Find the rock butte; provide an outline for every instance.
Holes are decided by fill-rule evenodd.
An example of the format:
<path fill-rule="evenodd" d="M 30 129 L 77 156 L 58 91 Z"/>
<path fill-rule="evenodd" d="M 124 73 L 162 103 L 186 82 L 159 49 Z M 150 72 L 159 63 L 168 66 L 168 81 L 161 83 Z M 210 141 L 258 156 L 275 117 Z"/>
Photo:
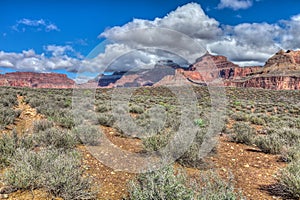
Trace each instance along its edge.
<path fill-rule="evenodd" d="M 124 74 L 115 80 L 105 77 L 106 85 L 101 87 L 119 87 L 142 86 L 179 85 L 184 83 L 204 85 L 211 84 L 216 84 L 216 80 L 219 80 L 219 85 L 241 87 L 252 87 L 279 90 L 296 90 L 300 88 L 300 51 L 295 51 L 289 50 L 285 52 L 281 50 L 265 62 L 265 66 L 257 66 L 241 67 L 229 61 L 225 56 L 217 55 L 212 55 L 208 53 L 197 59 L 195 63 L 187 68 L 174 67 L 157 65 L 153 70 L 143 71 L 132 74 Z M 159 77 L 155 80 L 148 77 Z M 103 81 L 100 76 L 100 82 Z"/>
<path fill-rule="evenodd" d="M 65 74 L 49 73 L 19 72 L 8 73 L 0 76 L 0 86 L 10 86 L 40 88 L 72 88 L 76 86 L 83 87 L 105 87 L 109 88 L 118 87 L 157 86 L 166 85 L 197 84 L 201 85 L 216 84 L 223 86 L 246 87 L 252 87 L 279 90 L 296 90 L 300 89 L 300 51 L 295 51 L 291 50 L 285 51 L 281 50 L 267 60 L 264 66 L 257 66 L 241 67 L 229 61 L 225 56 L 217 55 L 212 55 L 208 53 L 197 59 L 195 63 L 186 68 L 182 68 L 169 60 L 158 63 L 152 70 L 142 70 L 133 73 L 123 72 L 116 72 L 112 75 L 108 76 L 100 76 L 84 84 L 76 85 L 74 81 L 68 78 Z"/>
<path fill-rule="evenodd" d="M 13 73 L 0 74 L 0 86 L 8 86 L 21 87 L 42 88 L 72 88 L 75 86 L 75 82 L 67 77 L 65 74 L 51 73 L 45 73 L 25 72 L 11 72 Z"/>

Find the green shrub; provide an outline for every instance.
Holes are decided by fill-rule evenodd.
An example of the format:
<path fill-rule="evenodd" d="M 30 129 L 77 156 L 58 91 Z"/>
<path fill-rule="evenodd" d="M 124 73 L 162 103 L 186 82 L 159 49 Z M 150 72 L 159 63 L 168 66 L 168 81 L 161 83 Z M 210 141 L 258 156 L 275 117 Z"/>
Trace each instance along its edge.
<path fill-rule="evenodd" d="M 157 151 L 165 146 L 169 141 L 170 135 L 165 133 L 160 133 L 162 134 L 157 134 L 153 136 L 143 139 L 143 142 L 142 140 L 145 149 L 148 151 Z"/>
<path fill-rule="evenodd" d="M 181 165 L 188 167 L 195 167 L 199 168 L 203 166 L 204 162 L 199 156 L 199 152 L 201 148 L 201 146 L 203 142 L 204 137 L 206 133 L 206 129 L 201 128 L 203 129 L 198 130 L 194 139 L 191 145 L 187 151 L 177 160 Z"/>
<path fill-rule="evenodd" d="M 68 111 L 61 111 L 63 112 L 58 112 L 53 118 L 56 123 L 62 127 L 65 128 L 71 129 L 75 124 L 73 115 Z"/>
<path fill-rule="evenodd" d="M 33 129 L 34 133 L 38 133 L 40 131 L 45 131 L 45 130 L 50 128 L 54 126 L 53 122 L 49 121 L 45 119 L 41 119 L 43 120 L 34 121 L 33 125 Z"/>
<path fill-rule="evenodd" d="M 9 165 L 11 160 L 15 154 L 17 148 L 22 148 L 29 149 L 33 147 L 33 141 L 31 137 L 27 136 L 19 137 L 16 132 L 17 131 L 13 130 L 12 134 L 3 134 L 1 138 L 0 139 L 0 167 L 4 167 Z"/>
<path fill-rule="evenodd" d="M 284 152 L 282 152 L 282 156 L 283 160 L 289 162 L 297 160 L 300 160 L 300 143 L 297 143 L 299 144 L 290 147 Z"/>
<path fill-rule="evenodd" d="M 135 181 L 131 181 L 129 185 L 129 199 L 134 200 L 144 200 L 148 199 L 157 200 L 176 199 L 189 200 L 194 198 L 194 194 L 192 189 L 187 187 L 185 177 L 183 173 L 179 173 L 175 176 L 173 167 L 169 166 L 160 170 L 153 172 L 142 174 L 139 175 Z"/>
<path fill-rule="evenodd" d="M 241 192 L 236 193 L 234 187 L 232 178 L 227 181 L 227 182 L 221 179 L 216 173 L 217 172 L 209 171 L 200 174 L 201 183 L 199 184 L 192 184 L 195 185 L 202 186 L 200 187 L 194 188 L 194 191 L 197 191 L 197 200 L 241 200 L 246 199 L 246 198 L 242 196 Z"/>
<path fill-rule="evenodd" d="M 13 123 L 15 119 L 15 117 L 16 117 L 20 114 L 18 109 L 17 111 L 16 109 L 16 111 L 9 107 L 2 107 L 2 105 L 0 105 L 0 130 L 5 128 L 8 125 Z"/>
<path fill-rule="evenodd" d="M 52 152 L 46 153 L 46 157 L 44 161 L 43 169 L 44 169 L 42 177 L 43 182 L 42 185 L 45 189 L 56 196 L 62 197 L 62 198 L 67 200 L 80 199 L 95 199 L 95 193 L 91 189 L 91 180 L 88 178 L 83 178 L 83 172 L 80 165 L 80 158 L 77 152 L 73 151 L 65 153 L 62 153 L 54 151 L 54 153 Z"/>
<path fill-rule="evenodd" d="M 96 108 L 96 112 L 104 113 L 110 110 L 109 106 L 107 105 L 98 105 Z"/>
<path fill-rule="evenodd" d="M 251 127 L 248 123 L 242 122 L 236 122 L 233 126 L 233 133 L 231 136 L 231 141 L 238 143 L 243 143 L 248 145 L 252 145 L 254 141 L 255 135 L 255 129 Z"/>
<path fill-rule="evenodd" d="M 276 134 L 270 134 L 272 135 L 261 136 L 256 139 L 255 144 L 256 144 L 258 148 L 260 148 L 263 152 L 273 154 L 277 154 L 281 153 L 283 148 L 285 144 L 285 141 L 280 137 Z"/>
<path fill-rule="evenodd" d="M 144 109 L 141 107 L 137 105 L 132 105 L 134 106 L 131 106 L 129 111 L 132 113 L 141 114 L 144 112 Z"/>
<path fill-rule="evenodd" d="M 57 128 L 49 128 L 51 129 L 47 129 L 44 131 L 40 131 L 34 135 L 34 139 L 37 145 L 40 146 L 51 148 L 57 148 L 68 149 L 72 148 L 76 145 L 77 141 L 75 136 L 69 131 Z"/>
<path fill-rule="evenodd" d="M 262 117 L 253 115 L 250 117 L 250 122 L 257 125 L 264 125 L 265 123 L 265 121 Z"/>
<path fill-rule="evenodd" d="M 160 170 L 139 175 L 135 181 L 131 181 L 129 185 L 129 200 L 146 200 L 144 199 L 160 200 L 174 199 L 187 200 L 197 199 L 198 200 L 231 200 L 244 199 L 240 193 L 236 193 L 231 180 L 228 182 L 223 181 L 215 172 L 210 171 L 207 173 L 201 173 L 198 179 L 201 179 L 197 182 L 194 178 L 192 182 L 186 177 L 185 173 L 181 170 L 174 171 L 173 167 L 168 166 Z"/>
<path fill-rule="evenodd" d="M 200 117 L 200 119 L 197 119 L 194 121 L 196 125 L 200 127 L 201 128 L 205 127 L 204 119 L 203 121 Z"/>
<path fill-rule="evenodd" d="M 237 112 L 233 113 L 230 117 L 234 120 L 239 121 L 246 121 L 244 122 L 249 121 L 249 115 L 245 114 L 241 112 Z"/>
<path fill-rule="evenodd" d="M 109 114 L 101 114 L 103 113 L 100 114 L 97 116 L 98 124 L 109 127 L 112 127 L 113 126 L 115 121 L 113 116 Z"/>
<path fill-rule="evenodd" d="M 82 177 L 82 171 L 80 168 L 80 157 L 76 151 L 66 152 L 61 152 L 57 150 L 43 150 L 39 152 L 30 151 L 22 149 L 18 149 L 15 156 L 12 161 L 12 166 L 5 174 L 5 183 L 17 189 L 28 189 L 43 188 L 50 193 L 56 196 L 61 197 L 67 200 L 78 199 L 95 199 L 95 193 L 91 191 L 90 187 L 91 185 L 89 179 Z"/>
<path fill-rule="evenodd" d="M 299 199 L 300 197 L 300 160 L 298 160 L 291 162 L 282 172 L 280 178 L 280 182 L 284 187 L 284 189 L 292 195 L 295 199 Z"/>
<path fill-rule="evenodd" d="M 72 129 L 73 134 L 76 135 L 76 136 L 81 143 L 84 144 L 95 146 L 99 144 L 102 136 L 101 130 L 100 132 L 99 127 L 90 125 L 81 125 Z"/>

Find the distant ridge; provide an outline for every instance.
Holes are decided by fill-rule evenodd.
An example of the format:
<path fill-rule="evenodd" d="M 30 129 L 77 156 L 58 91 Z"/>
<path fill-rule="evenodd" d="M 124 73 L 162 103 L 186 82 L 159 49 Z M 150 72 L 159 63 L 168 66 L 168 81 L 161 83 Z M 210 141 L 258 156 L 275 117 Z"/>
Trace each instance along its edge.
<path fill-rule="evenodd" d="M 26 72 L 11 72 L 4 74 L 0 74 L 0 86 L 10 86 L 19 87 L 40 88 L 72 88 L 75 86 L 75 82 L 71 79 L 68 78 L 66 74 L 52 73 L 48 73 Z"/>

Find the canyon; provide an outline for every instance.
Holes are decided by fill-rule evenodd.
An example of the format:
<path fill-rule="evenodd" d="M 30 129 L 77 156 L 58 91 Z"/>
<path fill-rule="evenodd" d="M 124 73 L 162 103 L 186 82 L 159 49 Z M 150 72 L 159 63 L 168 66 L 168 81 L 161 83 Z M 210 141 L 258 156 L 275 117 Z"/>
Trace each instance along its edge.
<path fill-rule="evenodd" d="M 300 89 L 300 51 L 287 50 L 287 51 L 280 50 L 267 60 L 264 66 L 253 66 L 241 67 L 228 60 L 227 57 L 220 55 L 213 55 L 208 52 L 196 60 L 195 63 L 187 67 L 181 67 L 170 60 L 164 60 L 160 61 L 151 69 L 145 69 L 137 71 L 116 71 L 107 75 L 100 75 L 84 84 L 77 84 L 65 74 L 51 73 L 19 72 L 13 72 L 4 74 L 0 74 L 0 86 L 28 87 L 35 88 L 63 88 L 86 87 L 101 87 L 105 88 L 124 87 L 156 86 L 189 84 L 206 85 L 218 83 L 220 86 L 243 87 L 250 87 L 277 90 L 296 90 Z"/>

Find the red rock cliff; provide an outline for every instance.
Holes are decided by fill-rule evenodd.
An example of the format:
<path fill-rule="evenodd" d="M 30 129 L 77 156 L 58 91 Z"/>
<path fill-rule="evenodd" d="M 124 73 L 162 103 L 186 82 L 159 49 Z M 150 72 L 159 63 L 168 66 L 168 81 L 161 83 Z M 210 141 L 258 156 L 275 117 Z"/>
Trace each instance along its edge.
<path fill-rule="evenodd" d="M 268 89 L 281 90 L 300 90 L 300 51 L 295 51 L 289 50 L 285 52 L 281 50 L 278 52 L 269 59 L 267 61 L 264 66 L 261 70 L 257 70 L 256 71 L 249 73 L 253 75 L 246 77 L 241 78 L 241 81 L 236 79 L 231 81 L 227 81 L 226 85 L 230 86 L 247 87 L 256 87 Z"/>
<path fill-rule="evenodd" d="M 13 73 L 8 73 L 1 75 L 0 76 L 0 86 L 9 86 L 22 87 L 43 88 L 72 88 L 75 86 L 75 82 L 67 77 L 65 74 L 51 73 L 45 73 L 25 72 L 11 72 Z"/>

